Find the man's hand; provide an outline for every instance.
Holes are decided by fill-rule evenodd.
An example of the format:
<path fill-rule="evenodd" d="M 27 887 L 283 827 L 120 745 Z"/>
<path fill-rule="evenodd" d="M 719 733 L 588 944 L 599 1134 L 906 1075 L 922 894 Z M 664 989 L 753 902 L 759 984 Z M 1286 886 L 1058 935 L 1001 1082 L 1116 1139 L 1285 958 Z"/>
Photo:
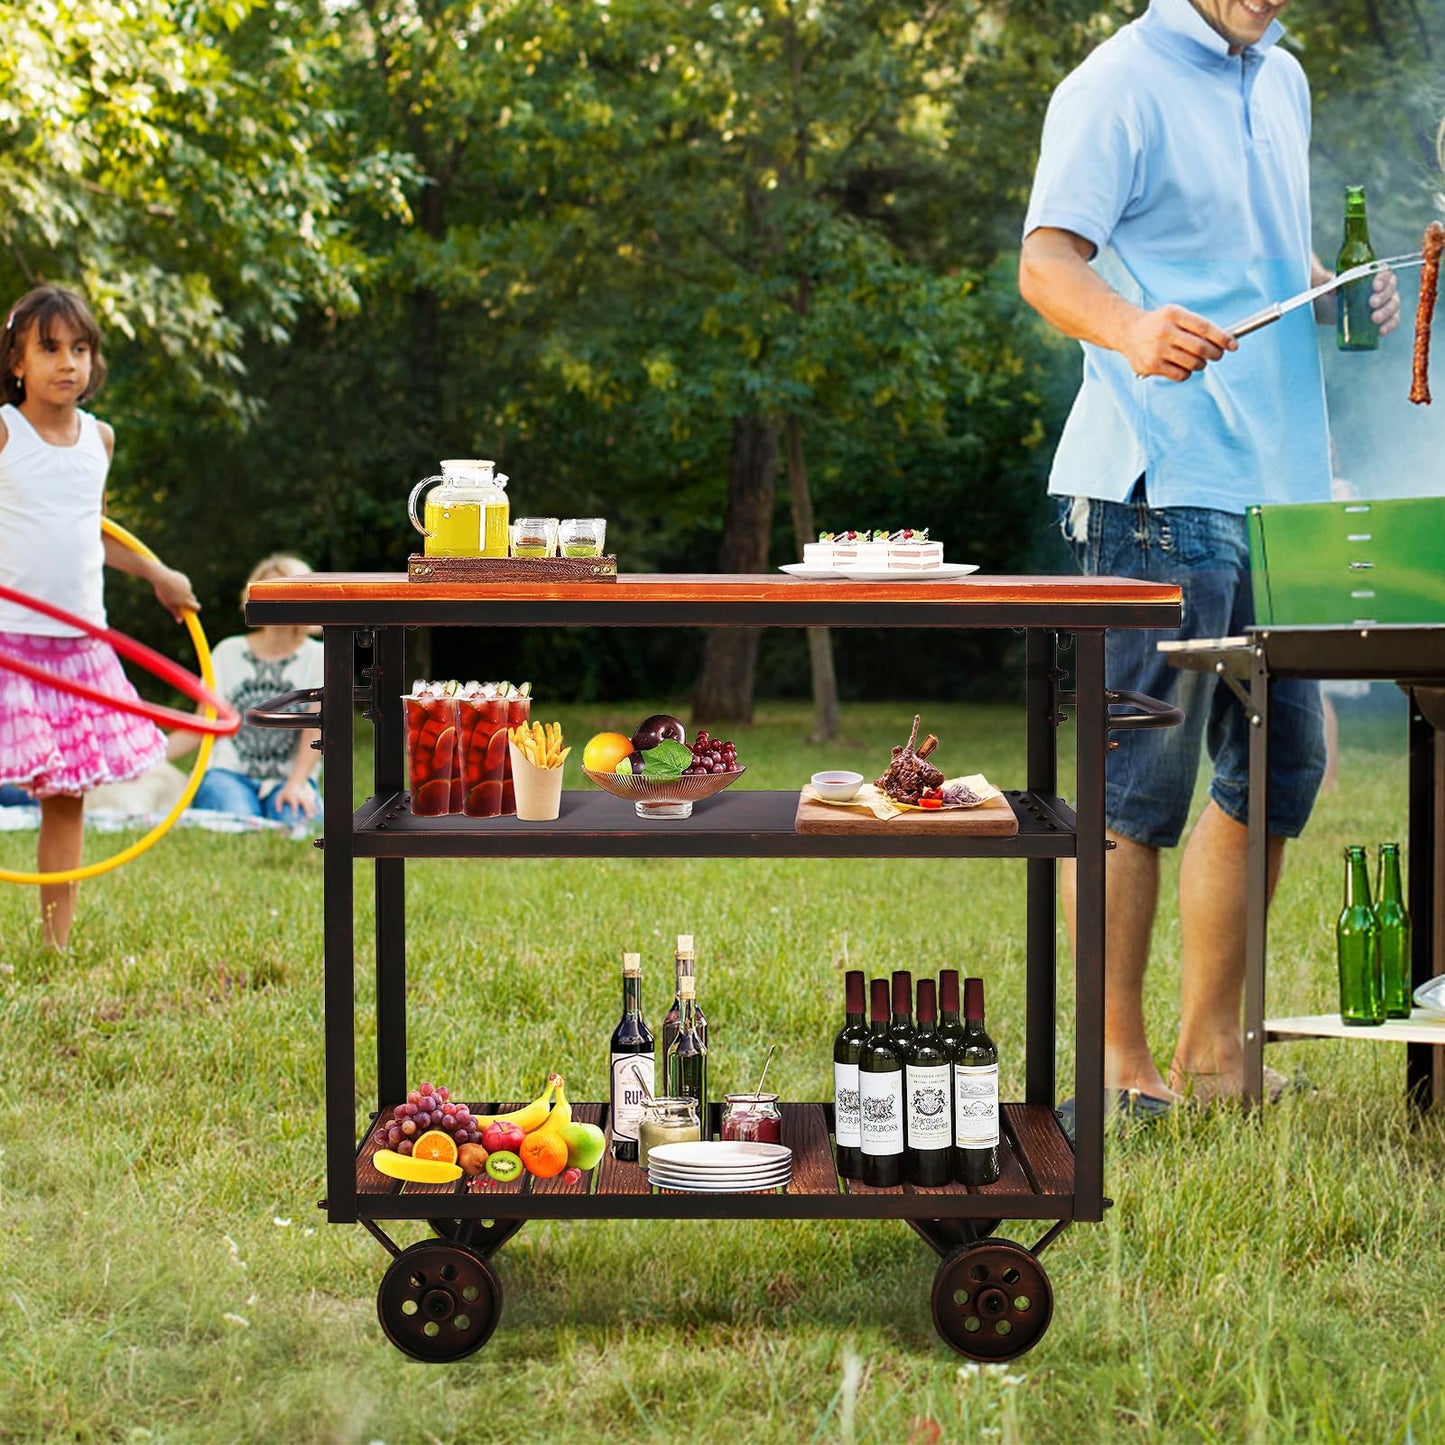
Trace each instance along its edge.
<path fill-rule="evenodd" d="M 1235 339 L 1212 322 L 1175 304 L 1145 311 L 1115 292 L 1089 265 L 1095 249 L 1084 237 L 1055 228 L 1038 228 L 1025 238 L 1020 259 L 1020 290 L 1024 299 L 1064 334 L 1123 354 L 1137 376 L 1183 381 L 1238 346 Z"/>
<path fill-rule="evenodd" d="M 1386 269 L 1374 275 L 1371 298 L 1371 319 L 1378 327 L 1381 336 L 1387 335 L 1398 327 L 1401 311 L 1397 278 L 1392 270 Z"/>
<path fill-rule="evenodd" d="M 1185 380 L 1238 346 L 1236 339 L 1210 321 L 1181 307 L 1171 304 L 1149 311 L 1138 311 L 1123 324 L 1118 348 L 1129 362 L 1137 377 L 1159 376 L 1176 382 Z"/>
<path fill-rule="evenodd" d="M 178 622 L 183 621 L 185 611 L 200 611 L 200 603 L 194 594 L 188 577 L 177 570 L 162 566 L 153 574 L 151 580 L 157 600 L 167 609 Z"/>
<path fill-rule="evenodd" d="M 307 778 L 297 779 L 288 777 L 275 796 L 279 808 L 289 805 L 301 816 L 309 819 L 316 814 L 316 798 Z"/>

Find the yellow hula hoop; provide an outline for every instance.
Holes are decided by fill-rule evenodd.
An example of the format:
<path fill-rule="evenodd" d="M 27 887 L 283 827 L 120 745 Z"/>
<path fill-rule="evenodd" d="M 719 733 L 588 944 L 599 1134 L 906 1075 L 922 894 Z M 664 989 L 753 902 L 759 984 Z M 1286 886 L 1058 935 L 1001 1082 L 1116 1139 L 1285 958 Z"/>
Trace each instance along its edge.
<path fill-rule="evenodd" d="M 77 882 L 103 874 L 139 856 L 161 839 L 188 806 L 200 785 L 214 744 L 214 737 L 203 734 L 194 765 L 181 795 L 166 816 L 143 837 L 109 858 L 73 869 L 43 873 L 0 870 L 0 882 L 28 885 L 47 885 Z M 183 618 L 196 651 L 202 679 L 208 688 L 214 688 L 215 681 L 210 648 L 194 611 L 186 611 Z M 102 531 L 149 561 L 159 560 L 151 550 L 131 533 L 107 517 L 102 517 Z M 218 716 L 213 708 L 206 707 L 203 715 L 210 718 Z"/>

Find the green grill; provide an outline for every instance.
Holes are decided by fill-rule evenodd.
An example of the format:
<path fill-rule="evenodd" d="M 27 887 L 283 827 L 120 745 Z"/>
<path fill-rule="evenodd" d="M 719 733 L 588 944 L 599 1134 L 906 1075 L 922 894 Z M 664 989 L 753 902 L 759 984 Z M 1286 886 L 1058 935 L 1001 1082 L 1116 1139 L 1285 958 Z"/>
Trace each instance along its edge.
<path fill-rule="evenodd" d="M 1445 623 L 1445 496 L 1252 507 L 1248 517 L 1254 605 L 1258 625 L 1351 625 L 1373 623 Z"/>

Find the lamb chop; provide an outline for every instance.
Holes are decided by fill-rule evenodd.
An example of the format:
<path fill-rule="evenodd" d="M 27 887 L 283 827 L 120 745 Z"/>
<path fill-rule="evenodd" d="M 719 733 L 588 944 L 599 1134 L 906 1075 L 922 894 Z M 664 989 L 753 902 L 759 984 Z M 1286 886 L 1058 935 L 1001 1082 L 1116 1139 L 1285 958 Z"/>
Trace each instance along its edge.
<path fill-rule="evenodd" d="M 924 791 L 941 786 L 944 780 L 944 774 L 925 760 L 938 744 L 937 736 L 929 733 L 915 751 L 914 745 L 920 723 L 920 715 L 915 715 L 907 745 L 892 748 L 892 760 L 885 774 L 876 780 L 876 786 L 896 802 L 916 805 Z"/>

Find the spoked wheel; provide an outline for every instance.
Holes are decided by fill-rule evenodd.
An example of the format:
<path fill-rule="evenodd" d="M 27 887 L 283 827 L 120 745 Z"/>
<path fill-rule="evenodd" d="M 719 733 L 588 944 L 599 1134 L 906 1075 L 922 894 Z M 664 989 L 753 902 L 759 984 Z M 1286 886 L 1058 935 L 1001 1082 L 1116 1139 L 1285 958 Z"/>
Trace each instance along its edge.
<path fill-rule="evenodd" d="M 527 1221 L 520 1219 L 495 1220 L 487 1219 L 434 1218 L 427 1221 L 433 1232 L 443 1239 L 459 1244 L 476 1253 L 489 1257 L 519 1231 Z"/>
<path fill-rule="evenodd" d="M 486 1343 L 498 1323 L 502 1305 L 502 1286 L 490 1264 L 481 1256 L 453 1244 L 425 1241 L 410 1245 L 395 1258 L 385 1272 L 378 1293 L 378 1315 L 383 1331 L 392 1344 L 411 1358 L 428 1363 L 450 1363 L 471 1355 Z"/>
<path fill-rule="evenodd" d="M 1008 1239 L 995 1239 L 970 1245 L 949 1256 L 938 1269 L 932 1293 L 932 1310 L 935 1327 L 947 1345 L 969 1358 L 984 1363 L 1001 1363 L 1020 1357 L 1042 1338 L 1051 1320 L 1053 1307 L 1052 1286 L 1035 1253 Z"/>

